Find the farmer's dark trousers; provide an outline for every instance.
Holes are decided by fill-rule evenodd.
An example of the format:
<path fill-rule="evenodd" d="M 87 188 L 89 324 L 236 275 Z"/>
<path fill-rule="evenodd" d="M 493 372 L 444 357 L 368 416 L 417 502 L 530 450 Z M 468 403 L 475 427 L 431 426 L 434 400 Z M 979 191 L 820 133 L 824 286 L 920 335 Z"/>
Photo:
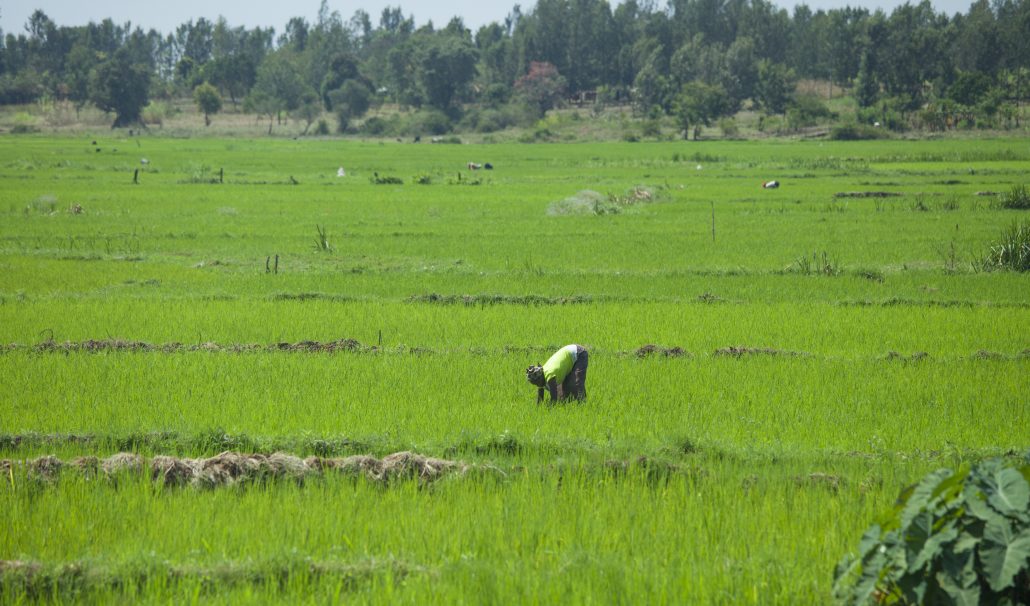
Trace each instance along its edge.
<path fill-rule="evenodd" d="M 587 396 L 585 386 L 588 363 L 588 353 L 586 349 L 577 345 L 577 359 L 574 365 L 562 383 L 562 391 L 565 398 L 579 400 L 585 400 Z"/>

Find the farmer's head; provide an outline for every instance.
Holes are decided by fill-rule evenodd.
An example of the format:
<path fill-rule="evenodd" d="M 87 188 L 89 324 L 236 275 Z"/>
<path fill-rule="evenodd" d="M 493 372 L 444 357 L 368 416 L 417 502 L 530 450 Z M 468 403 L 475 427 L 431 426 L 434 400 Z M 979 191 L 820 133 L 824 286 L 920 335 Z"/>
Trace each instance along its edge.
<path fill-rule="evenodd" d="M 536 386 L 541 387 L 545 387 L 544 375 L 542 367 L 539 365 L 531 365 L 526 370 L 526 375 L 527 381 Z"/>

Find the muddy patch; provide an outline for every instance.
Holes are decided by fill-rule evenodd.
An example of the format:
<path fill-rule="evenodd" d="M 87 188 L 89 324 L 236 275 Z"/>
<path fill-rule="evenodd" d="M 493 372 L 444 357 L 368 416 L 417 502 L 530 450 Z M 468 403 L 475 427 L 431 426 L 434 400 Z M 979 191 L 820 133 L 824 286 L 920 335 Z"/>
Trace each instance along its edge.
<path fill-rule="evenodd" d="M 660 357 L 681 357 L 691 355 L 680 347 L 674 347 L 668 348 L 652 344 L 645 344 L 633 352 L 633 355 L 638 358 L 646 358 L 655 356 Z"/>
<path fill-rule="evenodd" d="M 443 295 L 434 293 L 410 295 L 405 301 L 409 303 L 448 305 L 480 306 L 501 305 L 550 306 L 585 304 L 607 299 L 600 299 L 586 295 L 576 295 L 565 297 L 548 297 L 537 295 L 525 295 L 521 296 L 507 295 Z"/>
<path fill-rule="evenodd" d="M 917 362 L 929 359 L 929 354 L 926 352 L 915 352 L 911 354 L 903 354 L 895 351 L 891 351 L 886 354 L 885 359 L 889 361 L 910 362 Z"/>
<path fill-rule="evenodd" d="M 725 356 L 739 358 L 747 356 L 773 356 L 796 357 L 807 357 L 811 355 L 805 352 L 801 352 L 768 348 L 762 348 L 742 346 L 731 346 L 715 350 L 713 355 L 718 357 Z"/>
<path fill-rule="evenodd" d="M 902 193 L 883 191 L 864 191 L 860 192 L 838 192 L 834 194 L 834 198 L 877 198 L 900 197 Z"/>

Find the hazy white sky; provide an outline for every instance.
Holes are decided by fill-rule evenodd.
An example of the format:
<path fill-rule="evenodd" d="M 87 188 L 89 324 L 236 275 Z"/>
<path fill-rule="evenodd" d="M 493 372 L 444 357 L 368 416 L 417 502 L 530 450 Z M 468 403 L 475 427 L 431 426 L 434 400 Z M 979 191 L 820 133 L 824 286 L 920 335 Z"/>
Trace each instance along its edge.
<path fill-rule="evenodd" d="M 231 26 L 275 27 L 277 34 L 291 17 L 300 16 L 311 22 L 316 18 L 321 0 L 293 0 L 288 2 L 256 0 L 18 0 L 0 0 L 0 25 L 5 33 L 24 33 L 28 17 L 37 9 L 41 9 L 59 25 L 80 25 L 110 17 L 116 23 L 122 24 L 128 21 L 145 29 L 155 28 L 162 33 L 171 33 L 181 23 L 201 17 L 214 21 L 220 15 L 225 17 Z M 371 14 L 373 24 L 377 25 L 383 7 L 399 5 L 406 16 L 414 16 L 417 26 L 431 20 L 438 27 L 442 27 L 454 16 L 460 16 L 473 32 L 480 26 L 493 21 L 502 22 L 517 2 L 527 13 L 535 4 L 535 0 L 452 0 L 446 1 L 406 0 L 329 0 L 330 9 L 339 12 L 346 22 L 358 8 Z M 883 9 L 888 12 L 904 0 L 808 0 L 807 4 L 814 9 L 831 9 L 848 5 Z M 959 12 L 967 13 L 972 0 L 931 0 L 936 10 L 950 15 Z M 792 10 L 796 0 L 772 0 L 776 4 Z M 608 0 L 614 7 L 619 0 Z M 664 0 L 658 0 L 657 5 L 665 6 Z"/>

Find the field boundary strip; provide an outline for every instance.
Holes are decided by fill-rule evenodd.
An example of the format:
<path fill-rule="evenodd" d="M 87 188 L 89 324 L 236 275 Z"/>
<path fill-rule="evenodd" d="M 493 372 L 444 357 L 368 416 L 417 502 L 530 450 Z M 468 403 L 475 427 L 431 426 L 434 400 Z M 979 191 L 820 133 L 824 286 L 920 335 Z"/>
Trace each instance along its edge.
<path fill-rule="evenodd" d="M 349 338 L 330 341 L 307 340 L 266 344 L 205 342 L 198 344 L 184 344 L 180 342 L 155 343 L 126 339 L 93 339 L 60 342 L 49 340 L 30 345 L 15 343 L 0 346 L 0 352 L 30 352 L 39 354 L 60 353 L 147 353 L 170 354 L 199 352 L 240 354 L 251 353 L 311 353 L 332 354 L 341 353 L 364 354 L 439 355 L 459 354 L 476 355 L 549 354 L 560 346 L 554 345 L 521 346 L 505 345 L 494 349 L 471 347 L 441 349 L 429 347 L 400 345 L 394 346 L 366 345 L 354 339 Z M 760 346 L 734 345 L 718 348 L 707 354 L 696 354 L 678 346 L 668 347 L 649 343 L 632 350 L 619 350 L 603 352 L 616 357 L 655 358 L 692 358 L 704 355 L 737 359 L 758 356 L 794 358 L 817 358 L 834 359 L 836 356 L 818 356 L 809 352 Z M 1030 347 L 1014 353 L 1008 353 L 979 349 L 963 358 L 978 360 L 1020 360 L 1030 358 Z M 923 350 L 907 354 L 889 350 L 875 359 L 890 361 L 914 362 L 931 359 L 931 355 Z"/>

